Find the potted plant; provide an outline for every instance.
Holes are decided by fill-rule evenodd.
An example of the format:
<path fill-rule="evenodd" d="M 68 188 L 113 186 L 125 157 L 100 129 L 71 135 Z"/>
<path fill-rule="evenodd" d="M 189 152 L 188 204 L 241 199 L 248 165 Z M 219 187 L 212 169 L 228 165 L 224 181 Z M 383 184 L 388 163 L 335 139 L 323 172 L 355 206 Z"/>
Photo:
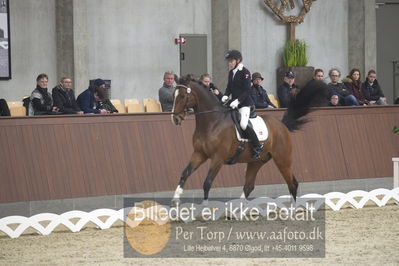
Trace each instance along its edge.
<path fill-rule="evenodd" d="M 308 60 L 307 50 L 307 46 L 305 42 L 300 40 L 290 40 L 285 43 L 283 54 L 283 64 L 284 66 L 277 69 L 277 84 L 281 83 L 284 76 L 285 72 L 289 71 L 293 71 L 296 77 L 295 82 L 301 89 L 306 83 L 312 79 L 314 70 L 315 67 L 307 66 Z"/>

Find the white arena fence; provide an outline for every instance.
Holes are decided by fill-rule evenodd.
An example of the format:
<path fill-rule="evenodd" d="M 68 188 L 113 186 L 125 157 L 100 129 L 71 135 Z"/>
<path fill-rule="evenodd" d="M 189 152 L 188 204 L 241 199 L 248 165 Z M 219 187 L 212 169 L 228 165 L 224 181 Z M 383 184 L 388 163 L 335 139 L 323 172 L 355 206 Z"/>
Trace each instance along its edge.
<path fill-rule="evenodd" d="M 51 213 L 44 213 L 35 215 L 30 217 L 18 216 L 11 216 L 0 219 L 0 230 L 12 238 L 17 238 L 23 234 L 28 228 L 32 228 L 42 235 L 50 235 L 58 225 L 63 225 L 73 232 L 79 232 L 87 223 L 91 222 L 103 230 L 112 227 L 117 221 L 125 222 L 125 213 L 133 208 L 123 208 L 119 210 L 105 209 L 98 209 L 90 212 L 76 211 L 70 211 L 59 215 Z M 385 206 L 390 200 L 399 205 L 399 187 L 391 190 L 385 189 L 376 189 L 369 192 L 360 190 L 352 191 L 348 193 L 332 192 L 324 195 L 316 194 L 307 194 L 302 196 L 297 199 L 295 207 L 301 207 L 306 208 L 308 201 L 317 210 L 324 206 L 336 211 L 346 207 L 351 207 L 357 209 L 363 208 L 367 203 L 375 205 L 379 207 Z M 269 215 L 261 205 L 273 203 L 279 208 L 284 208 L 292 202 L 291 196 L 281 196 L 275 199 L 266 197 L 256 198 L 247 202 L 248 206 L 257 207 L 261 216 Z M 222 202 L 209 201 L 208 207 L 217 206 Z M 99 217 L 109 217 L 103 222 Z M 130 226 L 131 220 L 127 218 L 127 222 Z M 15 229 L 11 229 L 10 225 L 14 225 Z M 73 224 L 72 220 L 79 220 Z M 46 227 L 40 223 L 47 223 Z"/>

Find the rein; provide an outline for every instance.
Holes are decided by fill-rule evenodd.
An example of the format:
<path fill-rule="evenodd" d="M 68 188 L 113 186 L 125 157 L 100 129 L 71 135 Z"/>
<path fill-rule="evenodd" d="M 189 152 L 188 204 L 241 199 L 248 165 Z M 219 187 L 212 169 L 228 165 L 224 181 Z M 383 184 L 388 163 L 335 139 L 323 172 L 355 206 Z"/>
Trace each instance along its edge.
<path fill-rule="evenodd" d="M 225 110 L 210 110 L 198 112 L 191 113 L 186 109 L 184 109 L 184 110 L 178 113 L 174 112 L 171 113 L 174 115 L 178 115 L 185 112 L 188 114 L 200 115 L 205 114 L 217 112 L 226 112 L 230 111 L 229 109 Z M 175 88 L 182 87 L 186 89 L 186 93 L 189 94 L 191 93 L 191 88 L 188 87 L 184 85 L 179 84 L 179 85 L 175 86 L 177 87 Z M 188 98 L 186 98 L 186 102 L 185 106 L 187 104 Z"/>

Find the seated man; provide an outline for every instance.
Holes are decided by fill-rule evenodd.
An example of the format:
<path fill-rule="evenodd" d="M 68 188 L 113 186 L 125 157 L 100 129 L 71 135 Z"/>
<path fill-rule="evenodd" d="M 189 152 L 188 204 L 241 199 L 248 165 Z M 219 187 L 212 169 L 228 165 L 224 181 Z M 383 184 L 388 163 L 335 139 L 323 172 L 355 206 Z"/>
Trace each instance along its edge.
<path fill-rule="evenodd" d="M 36 80 L 37 84 L 36 88 L 33 91 L 30 97 L 29 111 L 29 115 L 41 115 L 60 114 L 57 107 L 53 105 L 53 100 L 51 94 L 47 91 L 48 80 L 48 76 L 43 73 L 38 76 Z"/>
<path fill-rule="evenodd" d="M 58 85 L 52 89 L 52 94 L 54 102 L 54 105 L 59 108 L 59 111 L 64 114 L 83 114 L 83 113 L 77 105 L 74 92 L 72 88 L 72 82 L 71 78 L 65 77 L 63 77 Z"/>
<path fill-rule="evenodd" d="M 341 74 L 340 70 L 336 68 L 332 68 L 329 72 L 329 76 L 331 81 L 327 86 L 328 86 L 329 92 L 330 95 L 335 94 L 334 93 L 338 95 L 339 99 L 341 105 L 349 106 L 358 105 L 356 98 L 352 95 L 350 93 L 343 83 L 339 82 L 341 75 Z"/>
<path fill-rule="evenodd" d="M 256 72 L 252 74 L 252 83 L 250 95 L 255 105 L 255 108 L 259 109 L 262 108 L 277 108 L 270 100 L 268 96 L 267 92 L 261 85 L 261 83 L 264 79 L 261 75 L 260 73 Z"/>
<path fill-rule="evenodd" d="M 164 112 L 171 112 L 173 108 L 174 96 L 173 94 L 175 89 L 174 85 L 175 79 L 175 74 L 171 71 L 164 73 L 164 81 L 163 85 L 159 90 L 159 101 L 161 104 L 163 113 Z"/>
<path fill-rule="evenodd" d="M 371 69 L 368 73 L 366 80 L 363 84 L 362 87 L 363 94 L 366 99 L 369 103 L 371 105 L 386 105 L 386 99 L 378 82 L 376 78 L 376 71 Z"/>
<path fill-rule="evenodd" d="M 103 109 L 98 109 L 95 97 L 95 92 L 97 88 L 105 88 L 105 81 L 101 79 L 96 79 L 93 86 L 89 86 L 89 88 L 80 94 L 77 99 L 77 103 L 80 108 L 85 114 L 89 113 L 96 114 L 107 114 L 108 112 L 107 110 Z"/>
<path fill-rule="evenodd" d="M 299 90 L 295 83 L 295 76 L 294 72 L 290 71 L 289 71 L 287 72 L 286 72 L 284 77 L 283 80 L 283 84 L 281 85 L 277 88 L 277 92 L 280 103 L 280 107 L 283 108 L 287 108 L 289 105 L 291 97 L 293 97 L 297 94 Z"/>

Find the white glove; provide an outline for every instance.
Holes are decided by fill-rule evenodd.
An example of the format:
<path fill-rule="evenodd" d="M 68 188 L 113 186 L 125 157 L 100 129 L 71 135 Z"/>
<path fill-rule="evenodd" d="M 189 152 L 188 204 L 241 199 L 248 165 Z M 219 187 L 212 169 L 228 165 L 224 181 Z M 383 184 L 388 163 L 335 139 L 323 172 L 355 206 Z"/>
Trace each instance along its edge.
<path fill-rule="evenodd" d="M 227 102 L 229 97 L 225 95 L 225 97 L 224 95 L 221 99 L 222 103 L 226 103 Z"/>
<path fill-rule="evenodd" d="M 232 109 L 236 109 L 238 107 L 239 103 L 238 99 L 234 100 L 233 102 L 231 102 L 230 106 Z"/>

